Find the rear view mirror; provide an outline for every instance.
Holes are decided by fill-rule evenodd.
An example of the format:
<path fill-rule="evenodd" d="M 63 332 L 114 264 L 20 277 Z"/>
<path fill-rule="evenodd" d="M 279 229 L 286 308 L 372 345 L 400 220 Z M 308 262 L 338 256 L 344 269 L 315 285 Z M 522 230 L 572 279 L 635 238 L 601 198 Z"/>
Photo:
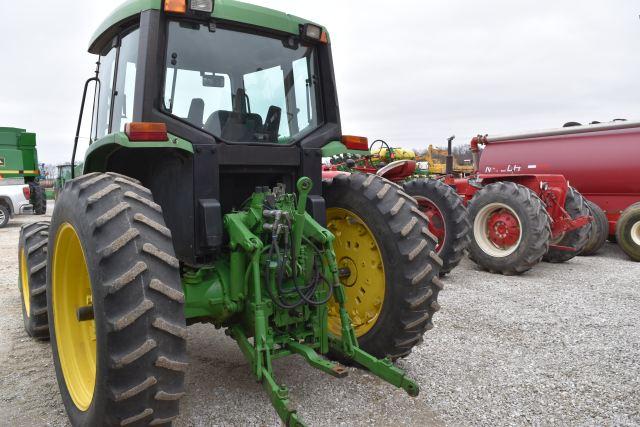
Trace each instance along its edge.
<path fill-rule="evenodd" d="M 205 87 L 224 88 L 225 86 L 225 80 L 224 76 L 220 75 L 210 74 L 212 75 L 205 74 L 204 73 L 202 77 L 203 81 L 203 86 Z"/>

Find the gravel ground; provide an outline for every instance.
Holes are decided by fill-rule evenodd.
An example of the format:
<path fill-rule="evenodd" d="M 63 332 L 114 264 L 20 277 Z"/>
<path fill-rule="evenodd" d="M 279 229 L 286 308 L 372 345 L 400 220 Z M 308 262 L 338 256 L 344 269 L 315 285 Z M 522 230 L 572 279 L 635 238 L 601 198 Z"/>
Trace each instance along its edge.
<path fill-rule="evenodd" d="M 437 315 L 435 327 L 410 357 L 399 362 L 423 387 L 420 396 L 412 399 L 363 371 L 352 369 L 348 378 L 334 379 L 309 367 L 299 357 L 275 362 L 277 379 L 290 387 L 292 398 L 304 420 L 311 425 L 603 425 L 640 425 L 640 334 L 638 318 L 640 302 L 640 264 L 629 262 L 615 244 L 608 244 L 598 257 L 580 257 L 565 264 L 542 264 L 522 277 L 503 277 L 477 271 L 468 260 L 445 279 L 446 287 L 440 298 L 442 309 Z M 0 420 L 0 424 L 32 426 L 68 424 L 58 392 L 48 344 L 29 340 L 23 330 L 17 281 L 17 241 L 20 225 L 34 218 L 18 218 L 0 232 Z M 247 364 L 234 342 L 212 327 L 199 325 L 190 328 L 189 347 L 191 365 L 187 375 L 187 396 L 183 399 L 178 426 L 239 425 L 279 425 L 279 421 L 263 389 L 252 379 Z"/>

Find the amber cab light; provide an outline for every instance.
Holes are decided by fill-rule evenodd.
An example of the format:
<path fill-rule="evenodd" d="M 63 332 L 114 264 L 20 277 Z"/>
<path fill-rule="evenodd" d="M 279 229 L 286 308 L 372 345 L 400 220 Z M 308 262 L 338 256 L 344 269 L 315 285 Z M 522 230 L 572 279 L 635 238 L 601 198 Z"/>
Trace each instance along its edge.
<path fill-rule="evenodd" d="M 185 14 L 187 10 L 187 0 L 164 0 L 164 8 L 165 12 Z"/>
<path fill-rule="evenodd" d="M 349 135 L 343 135 L 342 138 L 342 142 L 348 149 L 355 150 L 367 151 L 369 149 L 368 140 L 366 137 L 353 136 Z"/>
<path fill-rule="evenodd" d="M 167 128 L 165 123 L 132 122 L 125 125 L 125 133 L 130 141 L 136 141 L 140 142 L 147 141 L 167 141 L 168 139 Z"/>

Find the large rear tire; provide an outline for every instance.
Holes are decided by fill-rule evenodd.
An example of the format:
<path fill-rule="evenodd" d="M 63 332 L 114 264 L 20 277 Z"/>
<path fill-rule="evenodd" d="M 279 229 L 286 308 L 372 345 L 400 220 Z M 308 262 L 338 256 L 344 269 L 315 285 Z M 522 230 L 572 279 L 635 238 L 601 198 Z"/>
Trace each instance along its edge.
<path fill-rule="evenodd" d="M 477 192 L 469 204 L 469 213 L 472 224 L 472 237 L 469 247 L 469 256 L 480 268 L 493 273 L 500 273 L 506 275 L 516 275 L 526 272 L 541 261 L 549 246 L 550 228 L 549 217 L 541 200 L 527 187 L 511 182 L 497 182 L 488 185 Z"/>
<path fill-rule="evenodd" d="M 50 228 L 47 279 L 47 293 L 52 347 L 56 374 L 63 401 L 72 425 L 93 426 L 160 425 L 169 423 L 178 416 L 179 400 L 184 395 L 184 372 L 186 368 L 186 331 L 178 260 L 174 256 L 170 231 L 165 227 L 161 208 L 153 201 L 151 192 L 134 180 L 115 174 L 92 173 L 67 182 L 56 203 Z"/>
<path fill-rule="evenodd" d="M 327 227 L 336 237 L 334 248 L 340 268 L 349 268 L 349 276 L 341 278 L 347 297 L 347 309 L 351 317 L 359 344 L 364 350 L 380 358 L 389 356 L 393 359 L 408 355 L 414 346 L 421 342 L 424 332 L 433 327 L 432 317 L 439 308 L 437 300 L 438 294 L 443 285 L 438 276 L 442 262 L 435 252 L 436 239 L 428 230 L 428 221 L 418 208 L 414 200 L 405 194 L 397 185 L 375 175 L 342 174 L 324 183 L 324 195 L 327 206 Z M 340 335 L 340 322 L 337 312 L 337 305 L 333 301 L 329 306 L 329 332 Z"/>
<path fill-rule="evenodd" d="M 623 211 L 623 212 L 616 224 L 616 235 L 617 243 L 626 254 L 634 261 L 640 261 L 640 203 L 635 203 Z"/>
<path fill-rule="evenodd" d="M 574 249 L 571 251 L 557 249 L 551 246 L 543 258 L 545 262 L 558 263 L 565 262 L 577 256 L 584 248 L 587 243 L 591 229 L 592 223 L 590 222 L 582 227 L 563 234 L 549 243 Z M 590 212 L 585 200 L 579 192 L 572 187 L 569 186 L 565 203 L 565 209 L 572 219 L 585 216 L 589 216 Z"/>
<path fill-rule="evenodd" d="M 408 181 L 403 184 L 404 190 L 418 202 L 419 208 L 429 217 L 429 229 L 438 239 L 436 252 L 444 262 L 440 272 L 441 277 L 450 272 L 459 264 L 470 241 L 469 231 L 471 227 L 468 212 L 459 195 L 449 186 L 438 180 L 421 178 Z"/>
<path fill-rule="evenodd" d="M 47 249 L 49 222 L 37 222 L 24 225 L 20 232 L 18 258 L 19 256 L 19 287 L 21 295 L 23 320 L 25 329 L 28 335 L 34 338 L 43 339 L 49 339 L 49 330 L 47 310 L 46 282 Z"/>
<path fill-rule="evenodd" d="M 588 207 L 592 217 L 594 218 L 586 245 L 584 247 L 580 255 L 587 256 L 597 254 L 605 244 L 608 236 L 609 229 L 609 225 L 607 217 L 604 211 L 596 204 L 586 199 L 587 208 Z"/>

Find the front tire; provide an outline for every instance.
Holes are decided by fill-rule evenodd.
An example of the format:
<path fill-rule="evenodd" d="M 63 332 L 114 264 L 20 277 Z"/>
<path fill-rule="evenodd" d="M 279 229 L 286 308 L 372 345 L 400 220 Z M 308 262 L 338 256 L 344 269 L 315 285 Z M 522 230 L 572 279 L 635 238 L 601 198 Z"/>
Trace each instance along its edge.
<path fill-rule="evenodd" d="M 389 356 L 393 359 L 406 356 L 420 342 L 425 331 L 433 328 L 432 317 L 439 308 L 437 297 L 443 283 L 438 278 L 442 262 L 435 252 L 436 239 L 428 230 L 428 222 L 413 199 L 404 194 L 398 186 L 377 176 L 358 174 L 341 174 L 329 181 L 324 181 L 324 195 L 327 207 L 327 227 L 336 237 L 334 248 L 339 267 L 349 269 L 349 276 L 341 278 L 347 297 L 347 310 L 351 317 L 359 344 L 366 351 L 380 358 Z M 340 322 L 337 312 L 337 304 L 333 301 L 329 306 L 329 331 L 335 335 L 340 335 Z"/>
<path fill-rule="evenodd" d="M 469 233 L 471 227 L 468 212 L 459 195 L 449 186 L 438 180 L 428 179 L 413 179 L 403 184 L 404 190 L 418 202 L 419 207 L 429 218 L 429 229 L 438 239 L 436 252 L 444 262 L 440 272 L 441 277 L 450 272 L 459 264 L 470 241 Z"/>
<path fill-rule="evenodd" d="M 167 424 L 177 417 L 179 400 L 184 395 L 184 372 L 186 368 L 186 331 L 178 260 L 174 256 L 170 231 L 165 227 L 161 208 L 153 201 L 151 192 L 134 180 L 115 174 L 92 173 L 69 181 L 61 192 L 55 206 L 50 229 L 47 280 L 47 294 L 53 357 L 59 387 L 71 424 L 75 426 L 97 426 L 156 425 Z"/>
<path fill-rule="evenodd" d="M 623 211 L 623 212 L 616 224 L 616 235 L 617 243 L 626 254 L 634 261 L 640 261 L 640 203 L 635 203 Z"/>
<path fill-rule="evenodd" d="M 477 192 L 469 204 L 469 213 L 472 224 L 472 238 L 469 247 L 469 256 L 480 268 L 490 272 L 511 275 L 523 274 L 541 261 L 549 246 L 550 228 L 549 218 L 543 203 L 529 188 L 513 182 L 497 182 L 488 185 Z"/>
<path fill-rule="evenodd" d="M 572 251 L 557 249 L 551 246 L 543 258 L 546 262 L 557 263 L 565 262 L 577 256 L 584 248 L 588 241 L 589 235 L 593 224 L 589 223 L 587 225 L 570 231 L 551 241 L 551 244 L 572 248 Z M 590 211 L 585 202 L 585 200 L 579 192 L 572 187 L 568 187 L 565 204 L 565 209 L 572 219 L 590 215 Z"/>
<path fill-rule="evenodd" d="M 46 282 L 47 249 L 49 222 L 37 222 L 23 226 L 20 232 L 18 258 L 19 256 L 19 287 L 21 295 L 23 319 L 25 330 L 30 337 L 41 339 L 49 339 L 49 330 L 47 310 Z"/>

